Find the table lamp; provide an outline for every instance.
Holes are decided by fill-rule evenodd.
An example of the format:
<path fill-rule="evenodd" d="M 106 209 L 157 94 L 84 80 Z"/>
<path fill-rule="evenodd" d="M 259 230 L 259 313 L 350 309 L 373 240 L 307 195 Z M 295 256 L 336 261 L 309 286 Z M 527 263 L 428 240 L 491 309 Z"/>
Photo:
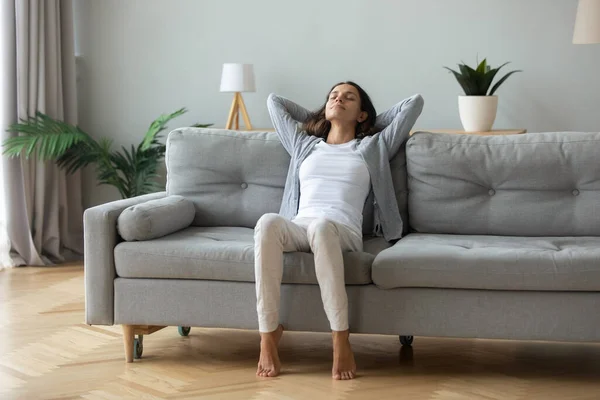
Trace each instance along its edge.
<path fill-rule="evenodd" d="M 234 96 L 227 121 L 226 129 L 231 129 L 235 126 L 236 131 L 239 129 L 239 112 L 241 111 L 247 130 L 251 130 L 252 126 L 242 97 L 241 92 L 252 92 L 256 91 L 254 73 L 252 64 L 225 63 L 223 65 L 220 92 L 234 92 Z"/>
<path fill-rule="evenodd" d="M 573 44 L 587 44 L 600 43 L 600 0 L 579 0 L 573 37 Z"/>

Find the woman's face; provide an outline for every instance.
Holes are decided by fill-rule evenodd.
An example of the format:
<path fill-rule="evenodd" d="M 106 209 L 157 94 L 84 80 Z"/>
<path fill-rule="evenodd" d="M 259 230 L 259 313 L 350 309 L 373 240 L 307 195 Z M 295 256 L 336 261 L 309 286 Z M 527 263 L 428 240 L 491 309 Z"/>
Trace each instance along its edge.
<path fill-rule="evenodd" d="M 359 123 L 364 121 L 367 117 L 367 113 L 362 111 L 361 110 L 361 104 L 359 92 L 354 86 L 347 84 L 342 84 L 335 87 L 330 93 L 325 108 L 325 116 L 327 120 L 332 121 L 336 120 L 340 122 L 348 122 Z"/>

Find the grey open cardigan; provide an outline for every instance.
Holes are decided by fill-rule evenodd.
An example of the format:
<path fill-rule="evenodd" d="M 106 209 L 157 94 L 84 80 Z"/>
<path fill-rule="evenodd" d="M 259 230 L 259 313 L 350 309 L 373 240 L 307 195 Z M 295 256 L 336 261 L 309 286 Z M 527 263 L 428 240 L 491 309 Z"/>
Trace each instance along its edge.
<path fill-rule="evenodd" d="M 366 164 L 369 171 L 374 199 L 374 222 L 373 235 L 382 236 L 389 241 L 402 238 L 403 224 L 398 208 L 393 186 L 389 161 L 398 151 L 404 141 L 408 139 L 410 131 L 421 113 L 424 103 L 422 96 L 417 94 L 404 100 L 377 116 L 375 125 L 379 133 L 358 140 L 358 150 Z M 304 123 L 312 113 L 292 101 L 271 93 L 267 102 L 269 112 L 276 131 L 284 147 L 291 156 L 291 161 L 286 180 L 280 214 L 284 217 L 291 219 L 295 217 L 298 211 L 300 194 L 299 168 L 316 144 L 324 139 L 303 132 L 298 123 Z"/>

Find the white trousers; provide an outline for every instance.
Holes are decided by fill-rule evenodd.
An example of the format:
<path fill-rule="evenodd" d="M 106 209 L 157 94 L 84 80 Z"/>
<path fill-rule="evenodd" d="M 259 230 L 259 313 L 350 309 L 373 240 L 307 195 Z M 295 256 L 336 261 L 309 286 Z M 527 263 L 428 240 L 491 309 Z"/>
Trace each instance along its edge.
<path fill-rule="evenodd" d="M 362 251 L 362 238 L 344 225 L 325 219 L 297 219 L 292 222 L 276 214 L 266 214 L 258 220 L 255 230 L 255 275 L 259 332 L 273 332 L 279 323 L 280 289 L 283 272 L 283 252 L 314 252 L 316 275 L 321 293 L 324 308 L 332 330 L 343 331 L 348 329 L 348 304 L 344 276 L 343 251 Z"/>

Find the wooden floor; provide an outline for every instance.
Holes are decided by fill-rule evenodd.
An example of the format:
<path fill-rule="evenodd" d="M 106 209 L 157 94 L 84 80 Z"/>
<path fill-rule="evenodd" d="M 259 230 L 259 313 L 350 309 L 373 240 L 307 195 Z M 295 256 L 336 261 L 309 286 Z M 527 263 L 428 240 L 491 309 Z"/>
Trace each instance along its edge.
<path fill-rule="evenodd" d="M 425 338 L 416 337 L 413 348 L 401 349 L 396 336 L 356 335 L 351 338 L 357 360 L 359 376 L 355 381 L 331 381 L 331 347 L 329 334 L 285 332 L 281 345 L 283 375 L 274 379 L 254 377 L 259 340 L 258 332 L 193 328 L 188 338 L 179 336 L 175 327 L 169 327 L 144 338 L 144 358 L 125 365 L 120 327 L 88 326 L 84 324 L 83 270 L 80 265 L 61 267 L 8 269 L 0 272 L 0 399 L 251 399 L 508 399 L 600 399 L 600 345 L 589 344 L 500 341 Z"/>

